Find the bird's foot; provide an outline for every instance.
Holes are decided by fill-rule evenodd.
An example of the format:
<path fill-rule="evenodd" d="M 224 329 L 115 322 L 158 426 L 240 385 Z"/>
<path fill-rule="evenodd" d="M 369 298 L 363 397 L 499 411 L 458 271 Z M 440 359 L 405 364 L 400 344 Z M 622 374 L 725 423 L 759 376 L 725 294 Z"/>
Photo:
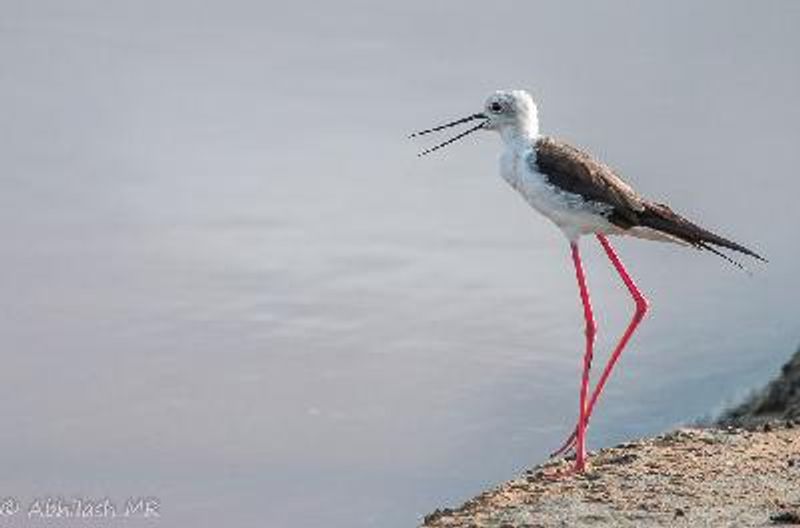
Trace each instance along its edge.
<path fill-rule="evenodd" d="M 557 481 L 578 475 L 585 474 L 589 468 L 585 458 L 580 461 L 577 460 L 567 467 L 562 466 L 554 468 L 552 471 L 547 471 L 542 475 L 545 480 L 552 481 Z"/>

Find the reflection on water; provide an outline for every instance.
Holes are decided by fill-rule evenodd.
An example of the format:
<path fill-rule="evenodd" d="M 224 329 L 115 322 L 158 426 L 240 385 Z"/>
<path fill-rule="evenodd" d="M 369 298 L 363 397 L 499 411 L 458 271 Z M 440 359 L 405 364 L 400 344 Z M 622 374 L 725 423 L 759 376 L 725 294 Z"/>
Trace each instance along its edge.
<path fill-rule="evenodd" d="M 579 306 L 565 243 L 558 232 L 536 216 L 496 177 L 497 137 L 479 135 L 419 162 L 405 132 L 477 109 L 488 91 L 511 86 L 530 87 L 540 99 L 543 129 L 586 146 L 617 166 L 640 190 L 765 253 L 773 261 L 750 278 L 712 257 L 653 243 L 620 240 L 618 248 L 654 306 L 599 407 L 589 440 L 595 446 L 668 428 L 679 421 L 709 413 L 766 378 L 796 345 L 797 244 L 789 242 L 799 217 L 794 202 L 798 106 L 798 6 L 789 2 L 755 12 L 746 4 L 643 6 L 531 6 L 467 7 L 461 3 L 315 6 L 313 17 L 297 6 L 161 4 L 39 3 L 11 2 L 0 25 L 0 135 L 3 318 L 0 393 L 4 489 L 23 498 L 52 493 L 103 496 L 151 495 L 161 497 L 166 525 L 179 526 L 409 526 L 434 507 L 458 501 L 544 457 L 567 434 L 574 418 L 582 342 Z M 587 268 L 600 324 L 599 351 L 608 350 L 632 311 L 630 300 L 598 248 L 586 239 Z M 449 25 L 472 28 L 464 39 Z"/>

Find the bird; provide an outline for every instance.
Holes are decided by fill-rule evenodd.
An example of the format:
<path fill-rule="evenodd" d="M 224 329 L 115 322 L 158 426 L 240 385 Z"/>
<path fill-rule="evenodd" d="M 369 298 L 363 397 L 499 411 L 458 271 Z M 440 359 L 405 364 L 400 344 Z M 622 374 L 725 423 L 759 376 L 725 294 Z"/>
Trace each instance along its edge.
<path fill-rule="evenodd" d="M 566 473 L 584 473 L 587 468 L 586 434 L 592 412 L 619 358 L 648 311 L 650 303 L 630 275 L 608 237 L 616 235 L 625 235 L 647 240 L 671 242 L 710 252 L 743 269 L 743 265 L 720 250 L 727 249 L 766 263 L 764 257 L 742 245 L 712 232 L 674 211 L 667 205 L 650 200 L 640 195 L 610 167 L 585 151 L 566 142 L 540 133 L 537 105 L 529 93 L 523 90 L 504 90 L 491 93 L 480 112 L 411 134 L 414 138 L 469 123 L 474 126 L 418 154 L 425 156 L 478 131 L 495 131 L 501 136 L 504 147 L 499 159 L 499 172 L 503 179 L 524 198 L 527 203 L 559 228 L 568 242 L 584 318 L 585 346 L 579 387 L 577 424 L 562 446 L 552 453 L 551 458 L 574 451 L 574 463 Z M 593 389 L 588 391 L 597 328 L 579 246 L 580 239 L 585 236 L 596 238 L 633 299 L 634 311 L 631 319 L 612 351 Z"/>

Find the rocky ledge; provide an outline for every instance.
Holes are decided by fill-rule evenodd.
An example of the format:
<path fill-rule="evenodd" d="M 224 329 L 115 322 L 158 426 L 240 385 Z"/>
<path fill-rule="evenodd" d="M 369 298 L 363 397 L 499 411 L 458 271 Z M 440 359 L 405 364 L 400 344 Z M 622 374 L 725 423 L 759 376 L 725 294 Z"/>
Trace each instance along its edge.
<path fill-rule="evenodd" d="M 731 425 L 753 427 L 776 419 L 789 420 L 800 420 L 800 348 L 794 355 L 782 368 L 780 374 L 763 389 L 750 397 L 742 404 L 724 413 L 718 422 L 722 425 Z"/>

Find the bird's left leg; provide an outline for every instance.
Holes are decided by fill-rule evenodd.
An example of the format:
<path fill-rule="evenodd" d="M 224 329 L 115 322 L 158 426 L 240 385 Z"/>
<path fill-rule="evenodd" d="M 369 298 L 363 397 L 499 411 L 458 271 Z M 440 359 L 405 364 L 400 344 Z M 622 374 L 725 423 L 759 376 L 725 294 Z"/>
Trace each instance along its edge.
<path fill-rule="evenodd" d="M 578 425 L 563 445 L 550 456 L 557 456 L 566 452 L 577 444 L 579 429 L 588 427 L 588 421 L 596 403 L 609 377 L 623 350 L 648 310 L 649 303 L 630 276 L 605 235 L 598 233 L 597 237 L 635 302 L 635 312 L 627 328 L 611 355 L 592 393 L 585 415 L 586 423 Z"/>

